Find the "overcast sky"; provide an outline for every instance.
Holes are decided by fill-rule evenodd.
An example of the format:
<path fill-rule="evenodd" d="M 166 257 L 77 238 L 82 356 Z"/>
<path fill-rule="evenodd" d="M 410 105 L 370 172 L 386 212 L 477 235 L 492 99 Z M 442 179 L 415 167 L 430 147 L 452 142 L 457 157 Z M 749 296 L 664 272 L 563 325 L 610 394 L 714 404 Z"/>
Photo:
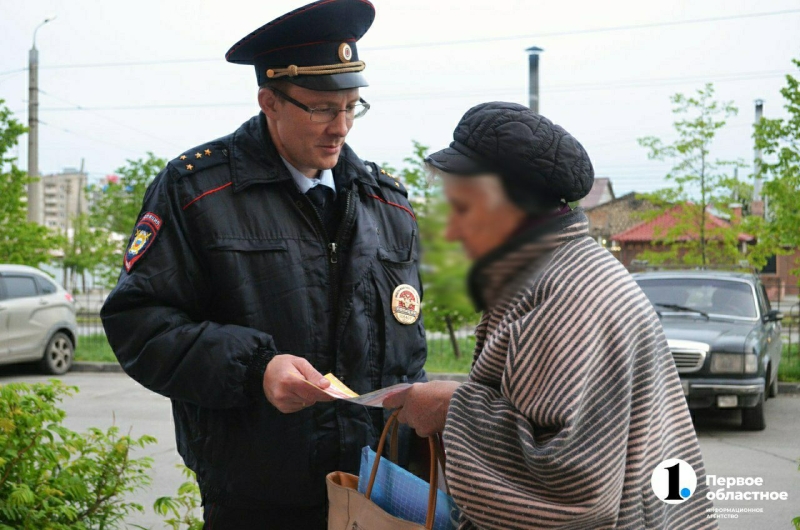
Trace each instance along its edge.
<path fill-rule="evenodd" d="M 525 48 L 535 45 L 545 49 L 540 62 L 540 112 L 576 135 L 590 153 L 598 176 L 611 177 L 617 194 L 659 188 L 668 165 L 649 161 L 635 138 L 651 134 L 673 139 L 670 94 L 693 91 L 713 81 L 720 99 L 733 101 L 741 111 L 719 135 L 713 154 L 719 158 L 741 158 L 752 164 L 753 101 L 765 99 L 765 116 L 784 116 L 780 91 L 787 73 L 798 74 L 790 59 L 800 57 L 800 0 L 619 1 L 431 0 L 375 0 L 377 14 L 372 28 L 359 43 L 359 55 L 367 64 L 366 75 L 371 84 L 361 95 L 373 105 L 369 114 L 356 123 L 347 141 L 362 158 L 399 166 L 411 152 L 412 138 L 436 149 L 449 144 L 455 123 L 470 106 L 495 99 L 528 104 L 528 61 Z M 168 1 L 0 0 L 0 98 L 27 125 L 27 60 L 34 28 L 45 18 L 57 14 L 57 19 L 39 30 L 40 90 L 39 168 L 43 175 L 82 164 L 93 180 L 105 176 L 129 159 L 142 157 L 148 150 L 169 160 L 196 145 L 229 133 L 257 111 L 255 74 L 252 67 L 225 63 L 224 52 L 248 32 L 303 3 L 284 0 Z M 27 167 L 27 136 L 18 148 L 19 166 Z"/>

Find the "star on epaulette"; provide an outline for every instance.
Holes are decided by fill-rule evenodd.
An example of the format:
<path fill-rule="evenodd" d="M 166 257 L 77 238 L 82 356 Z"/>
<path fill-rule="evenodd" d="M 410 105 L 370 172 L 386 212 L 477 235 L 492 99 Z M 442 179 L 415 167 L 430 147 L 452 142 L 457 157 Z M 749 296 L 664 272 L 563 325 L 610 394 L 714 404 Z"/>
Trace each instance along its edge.
<path fill-rule="evenodd" d="M 202 146 L 186 152 L 182 154 L 174 161 L 172 165 L 178 172 L 182 176 L 193 174 L 205 169 L 228 162 L 228 152 L 225 148 L 216 144 L 209 144 L 206 146 Z M 193 162 L 189 163 L 190 159 Z"/>
<path fill-rule="evenodd" d="M 380 173 L 387 176 L 395 181 L 395 185 L 399 188 L 400 187 L 400 183 L 398 177 L 396 177 L 383 169 L 382 170 L 381 168 Z"/>
<path fill-rule="evenodd" d="M 380 185 L 393 189 L 399 192 L 403 195 L 407 197 L 408 193 L 399 178 L 395 176 L 383 169 L 377 169 L 376 179 Z"/>

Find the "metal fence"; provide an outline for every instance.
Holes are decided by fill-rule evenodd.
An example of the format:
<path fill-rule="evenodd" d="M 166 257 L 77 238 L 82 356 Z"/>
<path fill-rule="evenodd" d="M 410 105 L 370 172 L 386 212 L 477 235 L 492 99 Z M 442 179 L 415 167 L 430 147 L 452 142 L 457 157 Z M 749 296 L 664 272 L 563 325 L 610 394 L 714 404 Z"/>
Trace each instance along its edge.
<path fill-rule="evenodd" d="M 800 369 L 800 301 L 791 306 L 784 314 L 784 332 L 785 344 L 784 355 L 780 362 L 786 366 L 796 366 Z"/>

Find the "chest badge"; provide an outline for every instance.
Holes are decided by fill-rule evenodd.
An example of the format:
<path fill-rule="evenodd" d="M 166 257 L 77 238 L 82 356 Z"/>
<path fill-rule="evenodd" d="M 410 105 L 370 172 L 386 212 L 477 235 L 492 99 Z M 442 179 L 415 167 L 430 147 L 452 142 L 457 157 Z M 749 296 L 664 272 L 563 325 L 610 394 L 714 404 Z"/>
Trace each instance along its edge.
<path fill-rule="evenodd" d="M 407 325 L 413 324 L 418 320 L 420 313 L 420 297 L 417 291 L 413 286 L 406 284 L 401 284 L 395 288 L 392 297 L 391 306 L 392 312 L 396 320 L 402 324 Z"/>

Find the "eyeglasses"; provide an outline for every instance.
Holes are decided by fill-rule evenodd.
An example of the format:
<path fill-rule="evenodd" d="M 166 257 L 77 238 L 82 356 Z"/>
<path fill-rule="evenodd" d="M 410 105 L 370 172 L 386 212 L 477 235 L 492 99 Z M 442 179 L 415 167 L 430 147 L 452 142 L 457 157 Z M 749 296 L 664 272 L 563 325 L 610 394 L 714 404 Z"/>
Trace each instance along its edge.
<path fill-rule="evenodd" d="M 359 98 L 359 103 L 347 106 L 345 109 L 340 109 L 329 107 L 312 108 L 298 101 L 281 91 L 273 87 L 269 88 L 280 97 L 299 108 L 309 113 L 312 122 L 323 123 L 328 123 L 333 121 L 338 117 L 339 113 L 344 112 L 347 120 L 352 120 L 364 116 L 371 107 L 364 99 Z"/>

